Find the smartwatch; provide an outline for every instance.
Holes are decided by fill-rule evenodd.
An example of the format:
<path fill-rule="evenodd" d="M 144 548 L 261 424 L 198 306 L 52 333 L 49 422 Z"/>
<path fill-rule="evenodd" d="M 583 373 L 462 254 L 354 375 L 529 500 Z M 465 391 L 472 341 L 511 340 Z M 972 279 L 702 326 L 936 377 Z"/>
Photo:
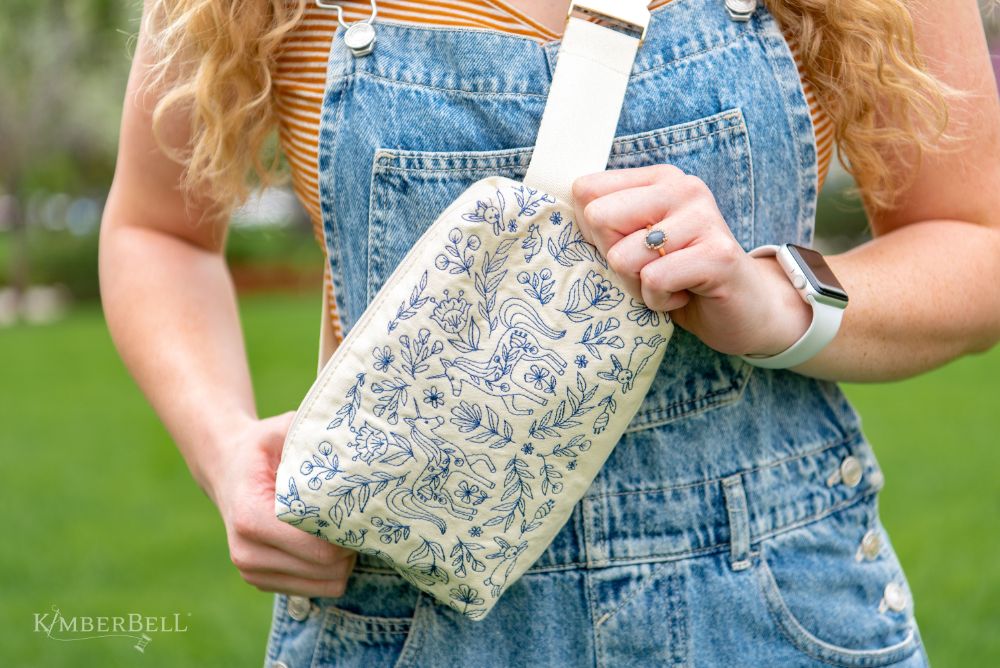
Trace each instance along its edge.
<path fill-rule="evenodd" d="M 844 310 L 848 303 L 848 295 L 821 254 L 813 249 L 787 243 L 780 245 L 767 245 L 758 247 L 749 252 L 750 257 L 761 257 L 776 256 L 778 262 L 802 299 L 812 307 L 813 319 L 807 331 L 787 349 L 775 355 L 740 355 L 741 359 L 754 366 L 775 369 L 794 367 L 813 357 L 833 339 L 839 328 Z"/>

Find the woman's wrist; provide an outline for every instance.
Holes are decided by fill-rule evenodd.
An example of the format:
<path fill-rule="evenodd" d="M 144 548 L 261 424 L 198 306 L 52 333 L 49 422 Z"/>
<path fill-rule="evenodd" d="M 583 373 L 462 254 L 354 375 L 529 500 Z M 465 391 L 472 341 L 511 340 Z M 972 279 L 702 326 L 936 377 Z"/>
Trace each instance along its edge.
<path fill-rule="evenodd" d="M 813 315 L 811 306 L 803 300 L 790 281 L 775 257 L 753 258 L 761 270 L 765 293 L 770 298 L 766 301 L 767 307 L 761 310 L 764 315 L 761 342 L 755 349 L 744 354 L 776 355 L 791 347 L 808 329 L 812 321 Z"/>
<path fill-rule="evenodd" d="M 218 508 L 220 502 L 219 491 L 233 457 L 245 440 L 245 436 L 259 420 L 255 415 L 243 412 L 233 412 L 223 419 L 218 419 L 204 425 L 202 433 L 186 446 L 181 448 L 192 477 Z"/>

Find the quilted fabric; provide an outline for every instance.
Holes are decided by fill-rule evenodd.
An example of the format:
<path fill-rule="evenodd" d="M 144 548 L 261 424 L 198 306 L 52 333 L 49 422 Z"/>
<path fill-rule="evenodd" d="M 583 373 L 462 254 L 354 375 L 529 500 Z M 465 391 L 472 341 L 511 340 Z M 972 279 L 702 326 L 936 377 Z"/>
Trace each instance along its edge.
<path fill-rule="evenodd" d="M 382 558 L 411 583 L 470 618 L 480 619 L 546 549 L 590 484 L 638 408 L 656 372 L 674 327 L 668 316 L 649 309 L 626 294 L 598 251 L 584 240 L 568 205 L 518 182 L 498 176 L 475 182 L 433 223 L 384 286 L 321 373 L 302 404 L 288 434 L 277 476 L 276 513 L 280 519 L 331 542 Z"/>

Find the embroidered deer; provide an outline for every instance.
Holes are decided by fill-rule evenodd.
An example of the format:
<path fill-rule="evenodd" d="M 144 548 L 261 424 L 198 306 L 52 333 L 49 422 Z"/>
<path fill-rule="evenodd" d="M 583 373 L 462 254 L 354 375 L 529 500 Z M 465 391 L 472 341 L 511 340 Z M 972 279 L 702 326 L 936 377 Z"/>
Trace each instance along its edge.
<path fill-rule="evenodd" d="M 441 358 L 443 373 L 431 378 L 445 378 L 449 381 L 453 396 L 461 396 L 463 383 L 468 383 L 488 394 L 503 400 L 508 412 L 514 415 L 532 414 L 534 409 L 517 407 L 516 400 L 525 399 L 543 407 L 549 402 L 546 397 L 522 383 L 524 363 L 533 363 L 547 367 L 554 374 L 563 375 L 567 366 L 566 360 L 552 350 L 544 347 L 539 337 L 558 340 L 566 334 L 566 330 L 555 330 L 544 322 L 529 303 L 519 298 L 512 298 L 503 303 L 499 313 L 499 320 L 507 329 L 488 358 L 480 360 L 459 357 L 452 360 Z"/>
<path fill-rule="evenodd" d="M 433 511 L 441 510 L 454 517 L 470 521 L 477 513 L 477 509 L 456 503 L 447 487 L 451 475 L 458 474 L 488 489 L 495 489 L 495 483 L 474 469 L 474 465 L 483 464 L 490 473 L 496 473 L 495 466 L 487 454 L 467 455 L 460 447 L 441 438 L 434 432 L 445 423 L 441 416 L 427 418 L 420 415 L 418 406 L 418 416 L 413 418 L 404 418 L 404 422 L 410 426 L 410 438 L 413 445 L 413 455 L 415 459 L 426 459 L 423 468 L 414 480 L 412 487 L 401 487 L 394 490 L 386 497 L 388 508 L 401 517 L 426 521 L 437 526 L 443 535 L 446 531 L 446 521 Z"/>

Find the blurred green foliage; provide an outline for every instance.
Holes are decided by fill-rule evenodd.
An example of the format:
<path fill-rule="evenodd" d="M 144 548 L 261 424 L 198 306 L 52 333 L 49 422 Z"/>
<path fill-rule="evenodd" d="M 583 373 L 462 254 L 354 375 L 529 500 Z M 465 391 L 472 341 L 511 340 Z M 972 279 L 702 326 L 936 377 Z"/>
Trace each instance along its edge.
<path fill-rule="evenodd" d="M 272 599 L 243 584 L 228 560 L 224 533 L 214 508 L 194 484 L 169 438 L 127 375 L 111 345 L 98 306 L 85 303 L 57 326 L 0 328 L 0 511 L 5 521 L 0 560 L 0 664 L 13 666 L 176 665 L 206 666 L 255 665 L 261 663 Z M 1000 665 L 999 567 L 992 518 L 1000 512 L 997 392 L 999 350 L 964 359 L 919 378 L 891 385 L 844 386 L 859 410 L 888 478 L 881 511 L 916 595 L 918 619 L 932 659 L 941 666 Z M 0 29 L 0 193 L 14 193 L 22 203 L 35 193 L 67 193 L 102 201 L 113 174 L 118 129 L 133 35 L 137 32 L 141 0 L 5 0 Z M 261 414 L 294 409 L 312 380 L 319 296 L 255 296 L 244 301 L 243 314 Z M 60 644 L 32 631 L 32 614 L 47 612 L 55 604 L 66 614 L 184 614 L 189 634 L 156 637 L 141 658 L 122 638 Z M 65 284 L 79 299 L 97 296 L 96 234 L 32 224 L 25 238 L 30 282 Z M 293 227 L 235 227 L 227 251 L 233 264 L 315 266 L 318 251 L 309 231 Z M 818 213 L 817 234 L 839 250 L 864 238 L 866 223 L 858 205 L 842 199 L 834 187 Z M 13 251 L 10 233 L 0 231 L 0 285 L 9 273 Z"/>
<path fill-rule="evenodd" d="M 75 299 L 95 299 L 99 297 L 97 266 L 98 237 L 96 232 L 78 235 L 64 229 L 51 230 L 40 226 L 31 226 L 28 230 L 29 277 L 32 284 L 64 286 Z M 226 252 L 228 261 L 234 266 L 281 267 L 307 275 L 314 274 L 322 269 L 322 253 L 311 232 L 300 226 L 235 226 L 230 229 Z M 0 233 L 0 277 L 10 274 L 13 240 L 11 235 Z"/>
<path fill-rule="evenodd" d="M 192 481 L 179 454 L 118 360 L 97 307 L 88 305 L 59 326 L 0 329 L 0 511 L 4 520 L 4 548 L 0 550 L 0 666 L 236 666 L 261 665 L 273 599 L 244 584 L 229 562 L 224 530 L 213 506 Z M 1000 354 L 1000 347 L 987 354 L 968 357 L 916 379 L 889 385 L 845 385 L 887 477 L 881 500 L 882 516 L 913 588 L 922 635 L 935 666 L 1000 666 L 1000 561 L 995 560 L 995 518 L 1000 510 L 1000 451 L 995 447 L 1000 424 L 996 401 Z M 318 296 L 257 296 L 242 300 L 242 312 L 260 411 L 263 416 L 294 409 L 314 378 Z M 156 634 L 142 656 L 128 639 L 110 638 L 61 643 L 32 632 L 34 613 L 48 612 L 53 604 L 69 615 L 181 613 L 190 630 L 184 634 Z"/>
<path fill-rule="evenodd" d="M 91 0 L 71 2 L 60 0 L 5 0 L 0 25 L 0 143 L 0 186 L 21 196 L 37 190 L 78 193 L 105 191 L 113 171 L 124 86 L 130 64 L 129 37 L 138 31 L 139 0 Z"/>

